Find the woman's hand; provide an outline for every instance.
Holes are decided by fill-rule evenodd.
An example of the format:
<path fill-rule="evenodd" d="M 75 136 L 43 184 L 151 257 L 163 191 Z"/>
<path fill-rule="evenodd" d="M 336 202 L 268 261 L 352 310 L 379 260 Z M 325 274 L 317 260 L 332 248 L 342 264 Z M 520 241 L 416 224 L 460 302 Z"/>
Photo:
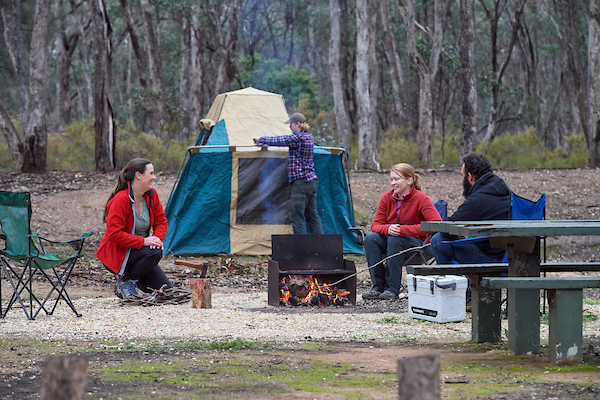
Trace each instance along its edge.
<path fill-rule="evenodd" d="M 147 246 L 151 248 L 149 249 L 163 249 L 163 243 L 161 239 L 155 236 L 151 236 L 144 238 L 144 246 Z"/>
<path fill-rule="evenodd" d="M 401 225 L 399 224 L 391 224 L 388 228 L 388 234 L 391 236 L 399 236 L 401 231 Z"/>

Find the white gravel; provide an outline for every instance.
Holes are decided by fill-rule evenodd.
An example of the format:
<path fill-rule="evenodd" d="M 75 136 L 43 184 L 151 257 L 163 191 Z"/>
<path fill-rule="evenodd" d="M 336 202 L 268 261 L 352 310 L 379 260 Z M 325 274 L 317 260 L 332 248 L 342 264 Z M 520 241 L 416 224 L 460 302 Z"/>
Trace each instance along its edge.
<path fill-rule="evenodd" d="M 33 321 L 28 321 L 20 308 L 14 308 L 0 324 L 0 337 L 8 339 L 18 337 L 36 339 L 74 341 L 89 341 L 91 346 L 103 346 L 107 347 L 146 343 L 167 344 L 175 342 L 214 342 L 239 339 L 256 343 L 269 343 L 282 345 L 313 341 L 351 341 L 388 343 L 399 341 L 421 344 L 442 343 L 468 343 L 471 336 L 471 314 L 467 313 L 466 321 L 442 324 L 410 318 L 406 312 L 357 312 L 352 308 L 327 310 L 306 308 L 287 309 L 267 306 L 267 291 L 212 292 L 212 309 L 193 309 L 191 303 L 176 305 L 164 305 L 155 307 L 123 306 L 113 297 L 81 297 L 74 300 L 75 306 L 83 316 L 78 319 L 64 303 L 60 303 L 52 317 L 42 313 Z M 600 342 L 600 321 L 584 322 L 584 341 Z M 584 304 L 585 311 L 600 317 L 600 304 Z M 541 342 L 547 344 L 548 332 L 547 325 L 542 325 Z M 507 320 L 502 320 L 503 332 L 507 330 Z"/>

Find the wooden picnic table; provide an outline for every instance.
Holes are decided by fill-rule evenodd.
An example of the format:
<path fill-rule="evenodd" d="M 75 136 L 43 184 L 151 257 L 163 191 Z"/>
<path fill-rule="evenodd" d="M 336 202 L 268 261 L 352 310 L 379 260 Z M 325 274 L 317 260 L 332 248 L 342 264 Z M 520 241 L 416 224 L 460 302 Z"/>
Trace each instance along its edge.
<path fill-rule="evenodd" d="M 508 253 L 508 277 L 539 277 L 541 268 L 540 255 L 540 238 L 548 236 L 563 236 L 600 235 L 600 220 L 538 220 L 534 221 L 514 220 L 490 220 L 486 221 L 423 221 L 420 228 L 424 231 L 444 232 L 449 234 L 468 237 L 487 236 L 492 247 L 507 249 Z M 540 346 L 540 316 L 539 312 L 540 296 L 540 289 L 530 289 L 508 288 L 508 321 L 509 325 L 508 340 L 508 348 L 518 355 L 531 352 L 538 353 Z M 473 313 L 479 318 L 485 318 L 485 313 Z"/>

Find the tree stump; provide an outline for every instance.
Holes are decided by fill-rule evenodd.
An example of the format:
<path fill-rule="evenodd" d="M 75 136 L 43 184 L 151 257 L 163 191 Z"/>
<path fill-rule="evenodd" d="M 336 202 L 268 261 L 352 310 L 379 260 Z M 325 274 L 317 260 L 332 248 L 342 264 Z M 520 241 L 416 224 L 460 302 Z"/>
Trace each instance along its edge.
<path fill-rule="evenodd" d="M 440 399 L 441 394 L 439 374 L 440 372 L 440 357 L 439 353 L 425 355 L 398 359 L 398 366 L 397 370 L 399 391 L 399 398 L 405 400 L 436 400 Z"/>
<path fill-rule="evenodd" d="M 209 279 L 190 279 L 190 287 L 192 294 L 192 308 L 212 308 L 211 302 L 211 298 L 212 292 L 211 283 Z"/>
<path fill-rule="evenodd" d="M 87 381 L 87 373 L 88 361 L 86 357 L 75 355 L 61 355 L 57 356 L 51 356 L 46 359 L 43 364 L 41 400 L 84 400 L 85 388 Z"/>

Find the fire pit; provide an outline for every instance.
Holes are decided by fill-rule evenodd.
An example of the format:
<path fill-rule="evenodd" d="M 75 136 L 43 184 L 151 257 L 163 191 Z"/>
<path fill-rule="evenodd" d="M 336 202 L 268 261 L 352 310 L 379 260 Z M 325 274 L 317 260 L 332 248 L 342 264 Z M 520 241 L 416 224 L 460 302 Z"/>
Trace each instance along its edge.
<path fill-rule="evenodd" d="M 356 271 L 354 262 L 343 259 L 343 240 L 342 235 L 272 235 L 272 258 L 268 263 L 268 304 L 275 306 L 283 305 L 298 306 L 356 305 Z"/>

